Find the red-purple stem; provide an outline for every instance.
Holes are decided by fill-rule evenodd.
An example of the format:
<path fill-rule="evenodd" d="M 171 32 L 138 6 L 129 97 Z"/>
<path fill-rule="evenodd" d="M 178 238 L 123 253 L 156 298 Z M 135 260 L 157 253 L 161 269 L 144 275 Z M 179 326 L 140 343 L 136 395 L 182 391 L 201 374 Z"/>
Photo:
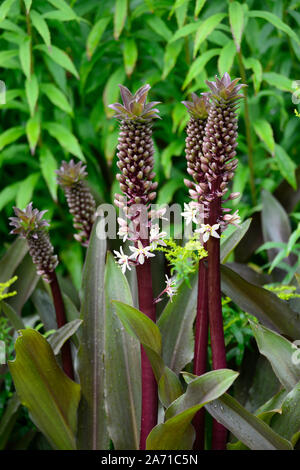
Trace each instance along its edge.
<path fill-rule="evenodd" d="M 207 369 L 207 357 L 208 335 L 208 306 L 207 283 L 207 269 L 204 263 L 204 259 L 199 261 L 198 280 L 198 288 L 197 311 L 195 330 L 194 366 L 193 371 L 195 375 L 201 375 L 205 373 Z M 196 432 L 196 438 L 194 444 L 194 450 L 204 450 L 205 438 L 205 409 L 201 408 L 197 413 L 193 421 Z"/>
<path fill-rule="evenodd" d="M 140 450 L 146 450 L 146 440 L 150 432 L 157 423 L 158 403 L 158 393 L 156 380 L 152 370 L 150 362 L 143 347 L 141 345 L 141 360 L 142 382 L 142 405 L 141 422 L 140 445 Z M 156 312 L 155 305 L 153 301 L 153 295 L 151 271 L 151 261 L 146 259 L 142 265 L 140 264 L 136 266 L 138 289 L 139 309 L 154 322 L 156 322 Z"/>
<path fill-rule="evenodd" d="M 49 274 L 51 275 L 50 285 L 52 293 L 55 310 L 56 314 L 57 326 L 59 328 L 63 326 L 67 323 L 64 304 L 61 292 L 55 271 Z M 61 354 L 62 364 L 64 372 L 68 375 L 70 379 L 74 380 L 74 372 L 71 351 L 70 344 L 69 340 L 64 343 L 61 349 Z"/>
<path fill-rule="evenodd" d="M 207 242 L 208 258 L 208 300 L 209 320 L 211 343 L 213 369 L 217 369 L 226 368 L 226 354 L 224 336 L 221 295 L 220 268 L 220 239 L 211 236 Z M 212 450 L 222 450 L 226 449 L 227 429 L 215 420 L 213 422 L 212 445 Z M 221 213 L 221 198 L 218 198 L 211 203 L 210 210 L 210 225 L 217 223 Z"/>

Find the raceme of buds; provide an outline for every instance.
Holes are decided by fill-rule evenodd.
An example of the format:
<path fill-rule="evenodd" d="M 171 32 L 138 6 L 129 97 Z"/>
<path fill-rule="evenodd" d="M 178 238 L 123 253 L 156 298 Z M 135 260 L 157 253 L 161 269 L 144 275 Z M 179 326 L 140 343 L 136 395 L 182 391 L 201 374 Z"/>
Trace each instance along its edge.
<path fill-rule="evenodd" d="M 209 203 L 224 196 L 228 189 L 228 182 L 233 178 L 238 162 L 234 157 L 236 156 L 237 136 L 237 130 L 238 126 L 237 121 L 236 110 L 238 106 L 238 101 L 244 96 L 238 93 L 245 84 L 237 84 L 240 79 L 231 80 L 229 74 L 226 72 L 220 80 L 217 76 L 215 82 L 206 82 L 211 91 L 210 95 L 211 104 L 208 115 L 202 147 L 203 155 L 207 162 L 206 180 L 210 187 L 210 193 L 206 200 Z M 226 221 L 222 219 L 219 223 L 226 226 Z"/>
<path fill-rule="evenodd" d="M 152 122 L 155 118 L 159 118 L 158 110 L 153 107 L 159 102 L 151 102 L 146 104 L 147 95 L 150 88 L 150 85 L 143 85 L 134 95 L 125 87 L 119 84 L 123 105 L 118 103 L 109 106 L 116 111 L 115 118 L 119 119 L 121 123 L 117 148 L 118 150 L 117 156 L 119 160 L 117 164 L 121 172 L 117 177 L 119 181 L 121 190 L 126 198 L 128 207 L 134 204 L 142 204 L 146 205 L 155 199 L 157 183 L 153 182 L 155 175 L 153 168 L 154 161 L 153 157 L 154 151 L 152 139 Z M 116 195 L 116 204 L 121 207 L 125 206 L 124 199 L 121 195 Z"/>
<path fill-rule="evenodd" d="M 56 171 L 58 184 L 61 186 L 66 196 L 69 210 L 73 217 L 73 224 L 75 229 L 79 230 L 79 233 L 75 234 L 74 238 L 84 246 L 87 246 L 89 238 L 95 218 L 96 203 L 89 189 L 84 181 L 87 175 L 85 169 L 86 167 L 81 161 L 75 164 L 73 160 L 69 162 L 63 161 L 60 169 Z"/>
<path fill-rule="evenodd" d="M 48 233 L 46 229 L 49 225 L 47 221 L 42 219 L 46 211 L 40 211 L 32 208 L 32 203 L 29 203 L 25 210 L 21 210 L 15 207 L 14 210 L 16 217 L 10 217 L 10 225 L 15 228 L 9 233 L 16 234 L 23 238 L 26 238 L 29 248 L 29 252 L 33 261 L 37 268 L 37 273 L 42 276 L 45 281 L 50 282 L 51 278 L 51 274 L 55 269 L 58 264 L 58 259 L 56 255 L 54 255 L 54 249 L 50 241 Z"/>
<path fill-rule="evenodd" d="M 150 85 L 144 85 L 134 95 L 125 87 L 119 84 L 123 104 L 116 103 L 109 106 L 116 112 L 114 117 L 120 120 L 120 129 L 117 149 L 118 165 L 120 172 L 117 176 L 123 195 L 115 194 L 115 204 L 123 209 L 126 219 L 118 218 L 119 228 L 118 234 L 124 241 L 128 240 L 134 242 L 134 246 L 128 248 L 133 252 L 129 257 L 122 252 L 114 251 L 118 262 L 121 266 L 124 273 L 132 265 L 144 264 L 145 260 L 155 255 L 151 252 L 159 245 L 164 245 L 163 239 L 167 234 L 159 231 L 159 226 L 152 223 L 153 212 L 148 205 L 155 199 L 157 183 L 153 182 L 155 175 L 153 171 L 154 156 L 154 150 L 152 138 L 152 123 L 154 119 L 159 118 L 158 111 L 155 106 L 159 102 L 152 102 L 146 103 L 147 96 L 150 89 Z M 162 217 L 164 212 L 155 213 L 158 218 Z"/>
<path fill-rule="evenodd" d="M 192 176 L 194 183 L 189 180 L 185 180 L 185 183 L 189 189 L 190 196 L 199 203 L 203 200 L 208 189 L 206 178 L 207 166 L 207 159 L 203 157 L 202 146 L 207 119 L 210 106 L 208 96 L 206 95 L 199 97 L 194 93 L 192 93 L 192 102 L 184 101 L 182 102 L 186 107 L 190 115 L 190 119 L 187 126 L 186 132 L 187 132 L 185 152 L 186 152 L 187 166 L 187 173 Z"/>

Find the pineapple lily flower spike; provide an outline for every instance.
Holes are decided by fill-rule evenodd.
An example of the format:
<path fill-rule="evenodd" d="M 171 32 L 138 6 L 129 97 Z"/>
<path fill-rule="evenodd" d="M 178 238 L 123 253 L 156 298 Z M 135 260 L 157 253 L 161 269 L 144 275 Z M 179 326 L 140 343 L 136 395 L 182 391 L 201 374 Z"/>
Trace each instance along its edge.
<path fill-rule="evenodd" d="M 155 107 L 159 102 L 146 103 L 147 96 L 150 89 L 149 85 L 142 86 L 134 95 L 123 85 L 119 85 L 123 104 L 117 103 L 109 105 L 116 113 L 114 117 L 120 121 L 120 129 L 118 143 L 118 167 L 121 171 L 117 176 L 123 195 L 115 195 L 115 204 L 123 210 L 127 218 L 134 226 L 134 230 L 129 230 L 126 219 L 118 218 L 120 228 L 119 235 L 133 242 L 135 246 L 129 246 L 132 252 L 130 256 L 115 252 L 119 262 L 123 267 L 123 272 L 132 265 L 136 266 L 138 289 L 139 309 L 153 321 L 156 322 L 156 313 L 152 285 L 150 258 L 153 257 L 151 242 L 151 234 L 149 239 L 149 228 L 151 233 L 151 217 L 150 204 L 155 199 L 157 183 L 153 182 L 155 175 L 153 171 L 154 159 L 153 160 L 154 150 L 152 138 L 152 120 L 159 118 L 158 111 Z M 147 437 L 151 430 L 157 423 L 158 398 L 156 381 L 144 348 L 142 346 L 141 353 L 142 387 L 142 407 L 140 445 L 140 449 L 145 449 Z M 155 241 L 160 240 L 160 235 L 155 229 Z M 141 223 L 141 210 L 145 219 Z"/>
<path fill-rule="evenodd" d="M 76 165 L 72 159 L 70 162 L 63 161 L 59 170 L 56 170 L 58 184 L 61 186 L 66 196 L 69 210 L 73 217 L 73 224 L 75 229 L 80 231 L 74 235 L 75 239 L 80 242 L 83 246 L 87 246 L 92 228 L 95 218 L 96 203 L 89 189 L 84 181 L 87 175 L 86 168 L 80 160 Z"/>
<path fill-rule="evenodd" d="M 221 302 L 220 279 L 220 231 L 225 229 L 229 223 L 235 224 L 240 221 L 237 211 L 230 216 L 227 209 L 222 208 L 222 199 L 228 190 L 228 183 L 232 180 L 238 161 L 234 158 L 236 154 L 235 149 L 237 145 L 237 118 L 235 113 L 239 100 L 244 97 L 239 92 L 246 85 L 238 84 L 239 79 L 231 80 L 229 74 L 225 73 L 220 80 L 217 76 L 215 82 L 206 82 L 210 89 L 210 93 L 203 93 L 201 98 L 193 93 L 191 102 L 183 102 L 187 108 L 191 117 L 187 128 L 186 151 L 188 166 L 187 172 L 192 176 L 193 181 L 185 180 L 190 195 L 193 200 L 190 204 L 198 204 L 202 210 L 203 220 L 197 219 L 201 226 L 196 230 L 201 236 L 208 252 L 207 270 L 202 260 L 199 264 L 198 293 L 197 315 L 195 337 L 194 373 L 200 375 L 206 372 L 208 324 L 209 319 L 211 338 L 213 369 L 226 368 L 226 360 Z M 200 410 L 195 419 L 196 434 L 195 449 L 203 449 L 204 443 L 204 413 Z M 226 441 L 226 429 L 218 423 L 214 421 L 213 430 L 213 449 L 223 449 Z M 228 199 L 235 199 L 240 194 L 232 193 Z"/>
<path fill-rule="evenodd" d="M 50 283 L 56 315 L 58 329 L 66 324 L 66 318 L 63 300 L 55 271 L 58 264 L 58 257 L 54 253 L 54 249 L 51 243 L 47 229 L 50 224 L 42 218 L 47 211 L 40 211 L 37 209 L 33 209 L 33 205 L 31 201 L 24 210 L 14 207 L 15 217 L 10 217 L 10 225 L 14 227 L 10 233 L 14 234 L 26 239 L 28 244 L 30 254 L 33 262 L 36 266 L 37 272 L 46 282 Z M 68 341 L 61 347 L 62 362 L 63 368 L 66 374 L 72 379 L 74 378 L 73 366 L 70 345 Z"/>
<path fill-rule="evenodd" d="M 233 221 L 223 215 L 229 211 L 222 208 L 222 199 L 228 190 L 228 184 L 233 178 L 238 162 L 235 158 L 237 142 L 237 118 L 236 111 L 239 100 L 244 97 L 239 92 L 246 85 L 238 83 L 240 79 L 231 80 L 230 75 L 226 72 L 221 79 L 216 78 L 215 82 L 206 82 L 210 89 L 211 107 L 209 111 L 202 148 L 204 157 L 207 158 L 208 164 L 207 179 L 210 189 L 210 193 L 205 202 L 208 215 L 209 226 L 220 225 L 220 231 L 225 229 L 228 224 Z M 226 368 L 226 356 L 224 335 L 221 298 L 220 275 L 220 238 L 210 237 L 207 243 L 208 259 L 208 306 L 213 369 Z M 216 450 L 225 448 L 227 429 L 214 420 L 212 447 Z M 239 195 L 231 194 L 228 199 L 233 199 Z"/>

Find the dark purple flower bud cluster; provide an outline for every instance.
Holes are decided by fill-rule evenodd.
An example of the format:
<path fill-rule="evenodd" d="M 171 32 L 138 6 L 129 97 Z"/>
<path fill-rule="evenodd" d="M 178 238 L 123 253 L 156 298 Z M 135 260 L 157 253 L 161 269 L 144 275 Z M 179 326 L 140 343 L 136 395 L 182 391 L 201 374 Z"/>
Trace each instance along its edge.
<path fill-rule="evenodd" d="M 74 235 L 75 239 L 80 242 L 83 246 L 87 246 L 89 238 L 95 218 L 96 203 L 89 189 L 84 180 L 87 177 L 86 166 L 79 162 L 75 164 L 73 160 L 69 162 L 63 161 L 60 169 L 56 171 L 58 177 L 57 179 L 58 183 L 62 188 L 66 196 L 69 210 L 73 217 L 73 224 L 75 229 L 80 231 Z"/>
<path fill-rule="evenodd" d="M 45 228 L 50 225 L 47 221 L 42 219 L 46 211 L 40 211 L 32 208 L 32 203 L 29 203 L 25 210 L 21 210 L 15 207 L 14 210 L 16 217 L 10 217 L 10 225 L 15 228 L 9 233 L 16 234 L 23 238 L 26 238 L 29 248 L 29 252 L 32 258 L 33 262 L 37 267 L 37 273 L 42 276 L 45 281 L 50 282 L 51 280 L 51 274 L 55 269 L 58 264 L 58 259 L 56 255 L 54 255 L 54 249 L 50 241 L 48 233 Z"/>
<path fill-rule="evenodd" d="M 208 186 L 206 178 L 206 173 L 208 169 L 207 162 L 203 155 L 202 147 L 205 130 L 210 104 L 207 96 L 198 97 L 195 93 L 192 93 L 192 102 L 184 101 L 182 102 L 188 110 L 190 115 L 190 119 L 186 130 L 187 132 L 185 152 L 186 152 L 187 166 L 187 173 L 192 176 L 194 182 L 188 180 L 184 180 L 186 185 L 189 189 L 190 196 L 196 201 L 200 203 L 205 199 L 205 195 L 208 190 Z"/>
<path fill-rule="evenodd" d="M 237 132 L 238 128 L 236 110 L 238 106 L 238 101 L 244 96 L 238 93 L 245 84 L 237 84 L 240 79 L 231 80 L 229 74 L 225 73 L 220 80 L 217 76 L 215 82 L 206 82 L 210 89 L 211 93 L 204 93 L 202 99 L 193 94 L 193 102 L 184 102 L 191 115 L 190 121 L 187 128 L 186 151 L 188 163 L 188 172 L 193 178 L 195 182 L 186 181 L 191 197 L 204 205 L 207 218 L 211 203 L 224 196 L 228 190 L 228 184 L 233 178 L 238 162 L 236 158 Z M 218 223 L 224 228 L 229 223 L 238 222 L 239 218 L 236 213 L 232 215 L 227 214 L 211 222 Z M 197 114 L 196 110 L 199 106 L 200 100 L 202 100 L 202 106 L 206 111 L 206 117 L 204 112 Z M 228 199 L 234 199 L 240 195 L 232 192 Z M 222 212 L 228 212 L 228 209 L 222 209 Z"/>
<path fill-rule="evenodd" d="M 158 118 L 158 110 L 153 108 L 158 102 L 145 103 L 150 86 L 146 85 L 140 88 L 134 95 L 125 87 L 120 85 L 121 94 L 124 105 L 117 103 L 109 106 L 116 111 L 115 117 L 121 121 L 117 150 L 118 149 L 117 155 L 119 160 L 117 164 L 121 172 L 117 177 L 123 195 L 116 194 L 116 198 L 115 202 L 119 207 L 130 206 L 136 204 L 141 204 L 146 205 L 155 199 L 157 183 L 153 181 L 155 174 L 153 171 L 154 159 L 154 151 L 152 137 L 152 123 L 153 119 Z"/>

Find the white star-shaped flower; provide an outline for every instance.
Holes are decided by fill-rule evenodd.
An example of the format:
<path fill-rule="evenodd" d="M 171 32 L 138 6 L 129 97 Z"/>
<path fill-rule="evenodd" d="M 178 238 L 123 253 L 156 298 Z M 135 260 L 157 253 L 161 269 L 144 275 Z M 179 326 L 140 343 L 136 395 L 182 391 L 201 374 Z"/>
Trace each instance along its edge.
<path fill-rule="evenodd" d="M 186 222 L 188 226 L 191 222 L 198 223 L 197 217 L 199 213 L 199 204 L 193 201 L 189 203 L 184 203 L 184 212 L 181 213 L 181 214 L 184 218 L 186 221 Z"/>
<path fill-rule="evenodd" d="M 176 282 L 174 279 L 170 278 L 166 275 L 166 286 L 165 290 L 166 294 L 169 296 L 171 303 L 172 301 L 172 297 L 177 293 Z"/>
<path fill-rule="evenodd" d="M 117 260 L 118 263 L 121 267 L 123 274 L 125 273 L 126 269 L 131 270 L 131 268 L 129 264 L 129 258 L 125 253 L 124 255 L 123 249 L 124 248 L 120 247 L 120 252 L 119 252 L 115 250 L 114 251 L 115 254 L 118 259 Z"/>
<path fill-rule="evenodd" d="M 133 259 L 138 261 L 139 264 L 143 264 L 145 260 L 145 258 L 154 257 L 155 255 L 149 251 L 153 248 L 150 246 L 146 246 L 145 248 L 140 240 L 138 240 L 137 245 L 138 243 L 138 247 L 130 246 L 130 250 L 134 253 L 129 257 L 129 259 Z"/>
<path fill-rule="evenodd" d="M 155 250 L 158 245 L 166 246 L 166 244 L 163 239 L 164 238 L 168 235 L 167 234 L 166 232 L 160 232 L 159 229 L 159 225 L 157 224 L 154 225 L 153 224 L 150 230 L 150 238 L 151 248 Z"/>
<path fill-rule="evenodd" d="M 220 225 L 219 224 L 215 224 L 212 226 L 211 226 L 208 224 L 201 224 L 201 226 L 199 229 L 195 230 L 195 233 L 199 233 L 203 234 L 203 241 L 205 244 L 208 240 L 210 236 L 217 238 L 220 238 L 220 236 L 217 232 L 217 231 L 220 227 Z"/>

